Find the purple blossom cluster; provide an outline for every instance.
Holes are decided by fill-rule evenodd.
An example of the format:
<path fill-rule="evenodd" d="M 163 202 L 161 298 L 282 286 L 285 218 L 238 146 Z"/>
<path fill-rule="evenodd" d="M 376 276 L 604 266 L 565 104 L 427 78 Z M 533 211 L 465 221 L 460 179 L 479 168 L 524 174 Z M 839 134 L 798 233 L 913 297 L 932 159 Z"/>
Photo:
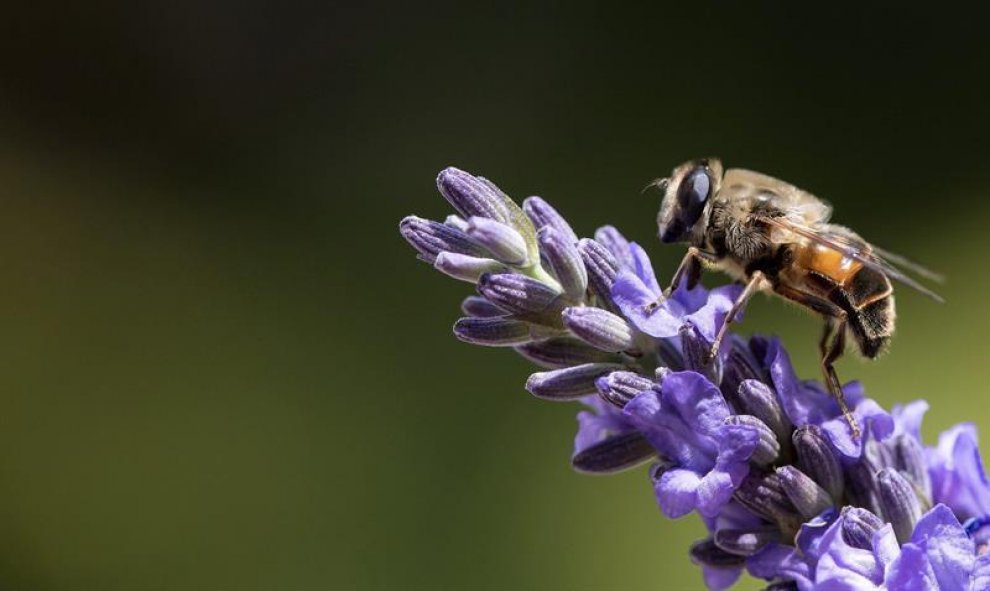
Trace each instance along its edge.
<path fill-rule="evenodd" d="M 572 464 L 578 471 L 605 474 L 652 462 L 649 474 L 660 511 L 671 519 L 698 512 L 709 532 L 688 550 L 710 590 L 731 587 L 744 570 L 768 583 L 768 589 L 979 591 L 990 588 L 990 481 L 985 474 L 973 425 L 962 424 L 943 433 L 935 447 L 923 444 L 919 428 L 928 403 L 917 401 L 886 412 L 855 381 L 844 386 L 845 397 L 864 433 L 855 438 L 834 399 L 818 382 L 800 380 L 778 339 L 732 335 L 715 359 L 708 359 L 712 340 L 742 287 L 733 284 L 711 290 L 682 284 L 663 291 L 645 251 L 609 225 L 598 229 L 593 238 L 580 239 L 562 216 L 543 199 L 529 196 L 520 207 L 490 181 L 450 167 L 438 175 L 438 189 L 458 213 L 441 222 L 410 216 L 401 221 L 400 231 L 422 259 L 449 276 L 474 284 L 478 294 L 465 299 L 453 333 L 472 344 L 510 348 L 542 368 L 526 381 L 526 389 L 540 399 L 582 402 Z"/>

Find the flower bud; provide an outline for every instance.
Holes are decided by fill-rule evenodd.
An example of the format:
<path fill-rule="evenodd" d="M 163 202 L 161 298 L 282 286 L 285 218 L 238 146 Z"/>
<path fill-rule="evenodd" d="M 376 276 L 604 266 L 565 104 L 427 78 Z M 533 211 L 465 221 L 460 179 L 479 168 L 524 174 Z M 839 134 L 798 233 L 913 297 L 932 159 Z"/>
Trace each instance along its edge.
<path fill-rule="evenodd" d="M 611 309 L 615 309 L 611 296 L 611 289 L 618 271 L 618 264 L 610 251 L 596 241 L 588 239 L 583 239 L 578 242 L 578 248 L 587 271 L 588 281 L 589 286 L 593 292 L 603 304 Z"/>
<path fill-rule="evenodd" d="M 691 560 L 694 564 L 699 565 L 717 568 L 724 568 L 740 566 L 745 563 L 745 557 L 740 555 L 730 553 L 718 547 L 714 539 L 709 538 L 705 540 L 701 540 L 692 544 L 689 551 L 689 555 Z"/>
<path fill-rule="evenodd" d="M 455 228 L 461 231 L 466 233 L 468 226 L 468 222 L 461 217 L 455 214 L 451 214 L 446 217 L 444 221 L 445 225 Z"/>
<path fill-rule="evenodd" d="M 505 199 L 499 190 L 485 180 L 453 167 L 449 167 L 440 172 L 437 179 L 437 186 L 439 191 L 464 218 L 475 216 L 483 217 L 507 224 L 511 223 Z"/>
<path fill-rule="evenodd" d="M 453 332 L 459 340 L 473 344 L 487 346 L 513 346 L 528 342 L 531 338 L 530 333 L 530 325 L 524 321 L 503 317 L 468 317 L 459 319 L 454 325 Z"/>
<path fill-rule="evenodd" d="M 759 467 L 766 467 L 772 464 L 778 457 L 780 450 L 780 445 L 775 435 L 763 421 L 751 415 L 730 415 L 724 419 L 724 426 L 741 426 L 757 432 L 758 442 L 749 461 Z"/>
<path fill-rule="evenodd" d="M 589 363 L 571 367 L 532 374 L 526 382 L 526 389 L 535 396 L 545 399 L 554 400 L 573 400 L 597 392 L 595 380 L 613 371 L 624 369 L 623 365 L 612 363 Z"/>
<path fill-rule="evenodd" d="M 616 356 L 592 347 L 579 340 L 569 337 L 558 337 L 525 344 L 516 347 L 517 353 L 537 364 L 550 369 L 558 369 L 586 363 L 617 361 Z"/>
<path fill-rule="evenodd" d="M 786 465 L 776 469 L 776 473 L 781 479 L 785 492 L 803 519 L 808 520 L 820 514 L 833 506 L 833 501 L 830 495 L 810 477 L 794 466 Z"/>
<path fill-rule="evenodd" d="M 893 448 L 896 464 L 903 473 L 911 478 L 918 489 L 927 496 L 931 498 L 931 482 L 925 458 L 925 452 L 919 441 L 910 435 L 906 434 L 899 434 L 893 444 Z"/>
<path fill-rule="evenodd" d="M 437 255 L 434 264 L 436 269 L 453 278 L 471 283 L 476 283 L 482 275 L 507 271 L 506 267 L 499 262 L 489 258 L 482 258 L 450 252 L 442 252 Z"/>
<path fill-rule="evenodd" d="M 462 312 L 467 315 L 473 317 L 488 317 L 505 316 L 507 312 L 499 308 L 484 298 L 479 296 L 468 296 L 462 301 L 461 308 Z"/>
<path fill-rule="evenodd" d="M 757 417 L 767 425 L 781 442 L 789 442 L 793 428 L 792 424 L 785 414 L 774 391 L 763 382 L 753 379 L 746 379 L 741 382 L 737 395 L 743 407 L 743 411 Z"/>
<path fill-rule="evenodd" d="M 884 521 L 873 513 L 865 509 L 857 507 L 844 507 L 841 514 L 843 539 L 851 546 L 866 550 L 872 550 L 874 534 L 884 525 Z"/>
<path fill-rule="evenodd" d="M 701 336 L 696 327 L 690 324 L 686 324 L 679 329 L 682 352 L 686 369 L 697 372 L 703 375 L 714 384 L 720 383 L 722 362 L 719 356 L 710 360 L 711 345 Z"/>
<path fill-rule="evenodd" d="M 655 383 L 647 378 L 633 372 L 625 371 L 616 371 L 595 380 L 596 386 L 602 398 L 614 405 L 621 408 L 640 393 L 655 386 Z"/>
<path fill-rule="evenodd" d="M 544 283 L 520 274 L 512 273 L 499 273 L 482 275 L 478 282 L 478 290 L 481 295 L 497 306 L 513 313 L 525 316 L 527 320 L 539 318 L 556 324 L 560 323 L 558 300 L 559 292 Z"/>
<path fill-rule="evenodd" d="M 819 427 L 813 425 L 809 425 L 795 430 L 792 439 L 797 455 L 797 465 L 803 473 L 809 476 L 828 492 L 833 501 L 841 501 L 844 485 L 844 478 L 841 466 L 829 444 L 825 439 Z"/>
<path fill-rule="evenodd" d="M 575 242 L 571 242 L 562 234 L 552 227 L 546 227 L 539 230 L 537 235 L 541 254 L 561 285 L 566 294 L 574 301 L 580 301 L 584 300 L 588 284 L 588 275 L 580 253 Z"/>
<path fill-rule="evenodd" d="M 714 541 L 719 548 L 733 555 L 748 557 L 758 552 L 771 542 L 781 541 L 781 534 L 778 526 L 766 526 L 744 529 L 720 529 L 715 532 Z"/>
<path fill-rule="evenodd" d="M 896 469 L 884 468 L 879 471 L 876 476 L 880 504 L 883 512 L 883 516 L 892 526 L 897 540 L 902 544 L 910 541 L 912 533 L 917 522 L 922 516 L 922 508 L 914 488 Z"/>
<path fill-rule="evenodd" d="M 448 252 L 481 257 L 486 255 L 484 251 L 468 237 L 466 233 L 457 228 L 415 216 L 408 216 L 400 222 L 400 233 L 420 254 L 423 259 L 432 263 L 440 252 Z"/>
<path fill-rule="evenodd" d="M 487 250 L 497 260 L 509 265 L 523 267 L 527 265 L 527 251 L 528 247 L 522 235 L 510 226 L 487 218 L 475 216 L 468 220 L 467 235 L 479 245 Z"/>
<path fill-rule="evenodd" d="M 536 196 L 532 196 L 523 201 L 523 209 L 526 214 L 532 221 L 537 230 L 547 227 L 553 228 L 567 242 L 571 244 L 575 244 L 579 241 L 577 236 L 571 227 L 565 220 L 551 205 L 541 198 Z"/>
<path fill-rule="evenodd" d="M 578 452 L 572 459 L 572 466 L 579 472 L 598 474 L 606 474 L 613 473 L 634 467 L 655 456 L 656 451 L 640 432 L 633 431 L 628 433 L 611 436 Z"/>
<path fill-rule="evenodd" d="M 782 480 L 776 473 L 770 473 L 765 475 L 751 474 L 745 478 L 734 494 L 734 498 L 741 504 L 755 514 L 779 525 L 786 532 L 796 532 L 802 521 L 794 505 L 786 494 Z"/>
<path fill-rule="evenodd" d="M 600 308 L 592 307 L 571 307 L 564 309 L 562 317 L 564 325 L 572 331 L 578 338 L 599 349 L 610 352 L 619 352 L 629 350 L 635 346 L 632 329 L 623 318 Z"/>

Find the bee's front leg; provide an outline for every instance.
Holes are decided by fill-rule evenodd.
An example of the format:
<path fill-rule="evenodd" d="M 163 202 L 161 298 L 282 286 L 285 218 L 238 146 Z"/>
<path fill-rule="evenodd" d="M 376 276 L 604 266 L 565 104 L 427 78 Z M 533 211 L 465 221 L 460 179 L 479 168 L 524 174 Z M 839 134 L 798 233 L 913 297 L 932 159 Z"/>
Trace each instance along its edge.
<path fill-rule="evenodd" d="M 664 292 L 665 297 L 669 296 L 677 287 L 682 281 L 687 280 L 687 287 L 690 289 L 696 286 L 700 279 L 703 266 L 705 262 L 712 264 L 716 263 L 718 259 L 714 254 L 701 250 L 699 248 L 692 246 L 687 251 L 672 279 L 671 283 Z"/>
<path fill-rule="evenodd" d="M 674 275 L 670 284 L 655 301 L 645 305 L 646 313 L 651 313 L 664 302 L 683 280 L 687 279 L 689 290 L 698 284 L 703 267 L 703 262 L 714 263 L 717 259 L 714 255 L 692 246 L 687 251 Z"/>

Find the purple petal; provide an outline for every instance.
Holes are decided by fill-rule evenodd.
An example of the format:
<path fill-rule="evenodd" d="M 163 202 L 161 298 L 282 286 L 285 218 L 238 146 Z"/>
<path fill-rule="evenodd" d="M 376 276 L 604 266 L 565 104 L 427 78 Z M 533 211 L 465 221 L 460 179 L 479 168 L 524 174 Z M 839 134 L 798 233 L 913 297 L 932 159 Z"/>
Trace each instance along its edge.
<path fill-rule="evenodd" d="M 654 272 L 652 264 L 644 249 L 634 242 L 629 243 L 629 252 L 631 257 L 632 269 L 637 276 L 643 281 L 647 288 L 657 293 L 662 291 Z"/>
<path fill-rule="evenodd" d="M 574 441 L 574 455 L 600 442 L 609 436 L 626 433 L 633 430 L 632 425 L 628 422 L 619 409 L 605 402 L 597 395 L 590 395 L 580 400 L 592 411 L 581 411 L 577 416 L 579 428 Z"/>
<path fill-rule="evenodd" d="M 734 463 L 723 467 L 714 469 L 706 473 L 697 487 L 696 502 L 698 512 L 705 517 L 712 517 L 717 516 L 723 506 L 728 503 L 739 484 L 749 472 L 749 467 L 747 463 Z"/>
<path fill-rule="evenodd" d="M 655 485 L 655 493 L 657 502 L 664 515 L 669 518 L 678 518 L 688 514 L 696 509 L 698 500 L 698 488 L 702 480 L 700 476 L 691 470 L 676 468 L 665 471 Z"/>
<path fill-rule="evenodd" d="M 810 564 L 815 565 L 824 551 L 822 544 L 825 535 L 836 519 L 836 511 L 830 510 L 802 524 L 795 538 L 795 545 Z"/>
<path fill-rule="evenodd" d="M 672 406 L 671 410 L 677 412 L 680 416 L 696 433 L 713 438 L 731 412 L 719 389 L 702 375 L 692 371 L 670 372 L 662 379 L 661 390 L 664 403 Z M 717 443 L 713 440 L 713 446 Z"/>
<path fill-rule="evenodd" d="M 943 591 L 968 591 L 975 560 L 975 544 L 968 536 L 958 520 L 947 506 L 938 504 L 919 520 L 910 541 L 924 551 L 938 584 L 938 588 Z"/>
<path fill-rule="evenodd" d="M 632 425 L 643 433 L 662 455 L 686 467 L 699 472 L 705 472 L 714 466 L 715 449 L 713 441 L 707 454 L 698 449 L 698 435 L 693 432 L 689 425 L 674 412 L 661 408 L 660 395 L 656 390 L 649 390 L 639 394 L 624 407 L 623 413 Z"/>
<path fill-rule="evenodd" d="M 868 550 L 854 547 L 848 544 L 842 535 L 842 525 L 841 520 L 837 520 L 825 533 L 821 542 L 822 554 L 818 562 L 816 572 L 817 579 L 821 582 L 833 579 L 837 581 L 861 579 L 866 582 L 876 585 L 883 581 L 883 572 L 872 550 Z"/>
<path fill-rule="evenodd" d="M 803 383 L 798 380 L 788 356 L 776 338 L 767 343 L 766 363 L 769 367 L 772 381 L 785 412 L 795 426 L 814 425 L 820 426 L 835 449 L 849 460 L 861 457 L 865 438 L 853 439 L 851 430 L 834 398 L 818 384 L 807 382 Z M 861 385 L 857 382 L 851 382 L 843 387 L 847 402 L 853 409 L 853 413 L 859 423 L 877 440 L 885 439 L 894 431 L 893 418 L 874 402 L 864 397 Z"/>
<path fill-rule="evenodd" d="M 887 589 L 901 591 L 940 591 L 931 566 L 922 550 L 913 544 L 907 544 L 902 547 L 899 557 L 895 560 L 886 573 L 885 584 Z"/>
<path fill-rule="evenodd" d="M 760 440 L 760 433 L 755 426 L 744 424 L 723 424 L 717 430 L 715 437 L 718 444 L 718 456 L 720 461 L 731 462 L 748 462 Z"/>
<path fill-rule="evenodd" d="M 872 543 L 874 553 L 883 570 L 889 569 L 900 553 L 900 547 L 893 530 L 893 526 L 888 523 L 874 533 Z"/>
<path fill-rule="evenodd" d="M 791 546 L 772 543 L 765 548 L 747 560 L 747 569 L 752 576 L 768 580 L 780 578 L 794 580 L 800 591 L 811 591 L 815 589 L 813 568 L 802 555 Z"/>
<path fill-rule="evenodd" d="M 853 400 L 861 399 L 853 408 L 853 415 L 865 433 L 858 439 L 853 438 L 851 430 L 847 421 L 841 412 L 836 416 L 821 423 L 822 428 L 832 445 L 843 455 L 851 459 L 859 458 L 862 454 L 864 443 L 869 435 L 878 441 L 882 441 L 891 435 L 894 430 L 893 418 L 881 407 L 875 401 L 862 398 L 860 382 L 850 382 L 843 389 L 847 399 L 851 405 Z"/>
<path fill-rule="evenodd" d="M 629 247 L 630 243 L 614 226 L 606 225 L 596 230 L 594 238 L 597 242 L 605 246 L 612 254 L 622 269 L 633 269 L 633 262 Z"/>
<path fill-rule="evenodd" d="M 907 434 L 911 436 L 919 442 L 921 442 L 920 428 L 924 415 L 930 407 L 925 400 L 918 400 L 904 405 L 895 405 L 892 410 L 891 414 L 894 420 L 895 428 L 895 435 L 903 434 Z"/>
<path fill-rule="evenodd" d="M 990 482 L 987 478 L 977 444 L 976 428 L 970 424 L 960 424 L 942 433 L 939 438 L 938 446 L 929 452 L 929 463 L 932 480 L 933 502 L 947 504 L 957 516 L 963 520 L 974 517 L 981 517 L 990 511 Z"/>
<path fill-rule="evenodd" d="M 972 590 L 990 589 L 990 553 L 984 553 L 977 557 L 975 562 L 974 569 L 972 576 Z"/>
<path fill-rule="evenodd" d="M 681 308 L 689 313 L 694 312 L 702 308 L 706 303 L 710 294 L 700 283 L 689 289 L 685 278 L 675 288 L 671 294 L 671 299 L 677 303 Z"/>
<path fill-rule="evenodd" d="M 742 572 L 742 567 L 715 567 L 704 565 L 702 567 L 703 578 L 708 589 L 712 591 L 723 591 L 730 588 L 739 578 Z"/>
<path fill-rule="evenodd" d="M 698 287 L 689 291 L 679 286 L 673 295 L 671 299 L 681 304 L 686 312 L 684 321 L 696 327 L 701 335 L 709 342 L 713 341 L 726 316 L 742 292 L 742 286 L 736 285 L 728 285 L 711 290 L 703 300 L 699 296 L 698 292 L 704 295 L 704 290 Z M 736 320 L 742 319 L 740 314 Z"/>
<path fill-rule="evenodd" d="M 611 288 L 611 299 L 627 319 L 642 332 L 657 338 L 675 337 L 684 322 L 681 316 L 671 311 L 669 299 L 656 306 L 662 296 L 661 291 L 650 288 L 635 272 L 623 269 L 618 273 Z"/>

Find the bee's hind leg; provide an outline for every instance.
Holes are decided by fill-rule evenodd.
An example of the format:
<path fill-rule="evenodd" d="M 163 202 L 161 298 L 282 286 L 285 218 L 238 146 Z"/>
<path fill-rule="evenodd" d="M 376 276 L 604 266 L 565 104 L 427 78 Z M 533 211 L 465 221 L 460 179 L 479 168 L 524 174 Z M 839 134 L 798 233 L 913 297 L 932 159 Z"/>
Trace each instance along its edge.
<path fill-rule="evenodd" d="M 856 420 L 846 403 L 841 384 L 836 374 L 833 364 L 844 352 L 846 342 L 847 312 L 830 301 L 780 283 L 774 286 L 774 290 L 781 296 L 807 307 L 825 316 L 826 320 L 823 334 L 819 343 L 819 349 L 822 355 L 821 364 L 823 374 L 828 391 L 836 400 L 845 419 L 848 424 L 855 440 L 860 437 L 861 432 Z"/>
<path fill-rule="evenodd" d="M 841 357 L 845 350 L 847 326 L 846 315 L 843 311 L 842 315 L 827 320 L 819 346 L 822 356 L 822 369 L 828 389 L 839 405 L 845 419 L 849 425 L 854 439 L 859 439 L 861 432 L 855 418 L 846 403 L 844 394 L 839 380 L 833 365 L 835 361 Z"/>

